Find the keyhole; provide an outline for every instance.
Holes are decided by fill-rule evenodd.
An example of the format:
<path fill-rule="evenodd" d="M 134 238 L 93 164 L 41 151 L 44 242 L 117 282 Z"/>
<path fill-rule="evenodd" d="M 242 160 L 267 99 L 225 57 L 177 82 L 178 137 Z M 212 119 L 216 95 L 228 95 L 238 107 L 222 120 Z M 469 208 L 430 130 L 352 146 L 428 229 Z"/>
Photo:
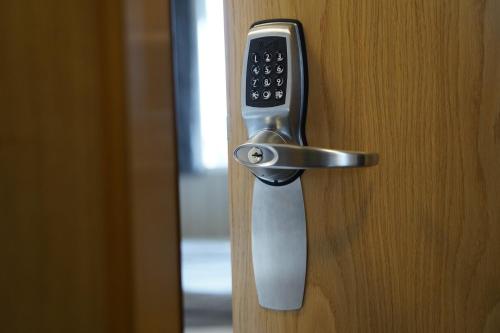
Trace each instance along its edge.
<path fill-rule="evenodd" d="M 263 156 L 263 154 L 260 148 L 256 147 L 252 147 L 249 151 L 248 154 L 248 158 L 250 162 L 250 163 L 254 164 L 258 163 L 262 160 Z"/>

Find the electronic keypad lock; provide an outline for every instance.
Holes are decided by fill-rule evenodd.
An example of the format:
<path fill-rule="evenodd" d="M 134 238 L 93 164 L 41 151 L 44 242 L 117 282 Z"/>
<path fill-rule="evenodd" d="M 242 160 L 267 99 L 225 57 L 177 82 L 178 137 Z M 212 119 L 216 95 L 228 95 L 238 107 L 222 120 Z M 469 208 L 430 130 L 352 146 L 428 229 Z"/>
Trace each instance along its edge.
<path fill-rule="evenodd" d="M 234 158 L 249 169 L 256 177 L 253 190 L 252 215 L 252 254 L 254 273 L 259 302 L 262 307 L 277 310 L 295 310 L 302 307 L 306 272 L 307 250 L 306 221 L 300 176 L 305 168 L 338 168 L 371 166 L 377 164 L 379 155 L 371 153 L 332 150 L 306 146 L 304 131 L 307 102 L 307 65 L 304 38 L 301 25 L 298 21 L 280 19 L 256 22 L 248 33 L 243 65 L 241 88 L 241 108 L 249 138 L 248 142 L 237 147 L 234 151 Z"/>

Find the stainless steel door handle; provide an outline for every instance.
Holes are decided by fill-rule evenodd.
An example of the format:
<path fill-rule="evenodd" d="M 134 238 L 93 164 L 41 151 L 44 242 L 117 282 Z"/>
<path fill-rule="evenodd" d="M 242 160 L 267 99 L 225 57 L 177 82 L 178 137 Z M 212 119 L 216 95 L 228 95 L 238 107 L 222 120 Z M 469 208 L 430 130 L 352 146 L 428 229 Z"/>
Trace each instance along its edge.
<path fill-rule="evenodd" d="M 302 307 L 306 274 L 307 250 L 306 219 L 300 175 L 305 169 L 363 167 L 378 164 L 378 155 L 374 153 L 355 152 L 306 147 L 304 135 L 307 93 L 307 65 L 303 31 L 298 21 L 280 19 L 260 22 L 253 25 L 249 31 L 244 55 L 241 88 L 241 112 L 249 137 L 248 142 L 237 147 L 234 151 L 236 161 L 247 167 L 256 177 L 253 188 L 252 211 L 252 263 L 259 303 L 262 307 L 275 310 L 296 310 Z"/>
<path fill-rule="evenodd" d="M 258 178 L 265 183 L 272 185 L 281 185 L 289 183 L 296 179 L 304 169 L 321 168 L 342 168 L 365 167 L 376 165 L 378 162 L 378 154 L 374 153 L 335 150 L 304 146 L 290 143 L 283 134 L 275 130 L 264 129 L 258 132 L 246 143 L 239 146 L 234 150 L 233 155 L 236 161 L 245 166 Z"/>
<path fill-rule="evenodd" d="M 287 144 L 265 144 L 247 143 L 239 146 L 234 150 L 234 158 L 243 165 L 252 168 L 262 168 L 298 170 L 316 168 L 342 168 L 363 167 L 376 165 L 378 161 L 378 155 L 374 153 L 335 150 L 304 146 L 300 146 Z"/>

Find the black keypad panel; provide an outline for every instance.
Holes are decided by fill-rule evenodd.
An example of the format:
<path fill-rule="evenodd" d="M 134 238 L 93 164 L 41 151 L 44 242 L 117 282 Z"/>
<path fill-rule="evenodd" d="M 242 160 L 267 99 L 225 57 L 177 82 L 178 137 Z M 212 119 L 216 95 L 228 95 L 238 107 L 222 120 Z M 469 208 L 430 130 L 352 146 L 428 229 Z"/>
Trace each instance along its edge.
<path fill-rule="evenodd" d="M 287 73 L 287 60 L 286 37 L 263 37 L 251 40 L 250 43 L 247 64 L 246 105 L 254 107 L 271 107 L 281 105 L 285 103 L 286 95 Z"/>

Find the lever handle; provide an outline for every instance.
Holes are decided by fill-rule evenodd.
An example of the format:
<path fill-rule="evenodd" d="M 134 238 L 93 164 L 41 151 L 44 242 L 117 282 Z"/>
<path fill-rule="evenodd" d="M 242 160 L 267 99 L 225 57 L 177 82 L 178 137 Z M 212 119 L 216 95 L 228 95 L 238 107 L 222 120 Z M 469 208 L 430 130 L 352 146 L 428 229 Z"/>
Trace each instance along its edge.
<path fill-rule="evenodd" d="M 372 166 L 378 164 L 378 154 L 374 153 L 335 150 L 312 147 L 287 144 L 261 143 L 246 143 L 237 147 L 234 151 L 234 158 L 241 164 L 250 168 L 286 169 L 291 170 L 317 168 L 340 168 L 363 167 Z"/>

